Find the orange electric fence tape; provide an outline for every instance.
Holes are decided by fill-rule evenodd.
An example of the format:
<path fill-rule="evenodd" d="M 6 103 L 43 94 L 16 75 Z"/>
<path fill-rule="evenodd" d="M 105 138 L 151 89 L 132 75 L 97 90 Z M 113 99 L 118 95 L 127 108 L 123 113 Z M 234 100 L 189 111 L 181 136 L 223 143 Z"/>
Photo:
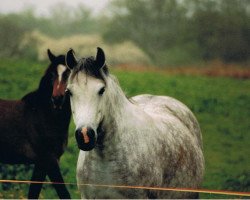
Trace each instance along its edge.
<path fill-rule="evenodd" d="M 85 183 L 87 184 L 77 184 L 80 185 L 85 186 L 104 187 L 114 188 L 131 189 L 142 189 L 151 190 L 170 191 L 189 192 L 207 193 L 210 194 L 226 195 L 245 196 L 250 196 L 250 192 L 244 192 L 230 191 L 216 190 L 200 189 L 180 188 L 165 188 L 159 187 L 139 186 L 131 186 L 119 185 L 115 185 L 95 184 L 89 184 Z M 31 181 L 19 180 L 0 180 L 0 183 L 9 183 L 32 184 L 30 183 L 37 184 L 57 184 L 74 185 L 78 185 L 75 183 L 68 183 L 48 182 Z"/>

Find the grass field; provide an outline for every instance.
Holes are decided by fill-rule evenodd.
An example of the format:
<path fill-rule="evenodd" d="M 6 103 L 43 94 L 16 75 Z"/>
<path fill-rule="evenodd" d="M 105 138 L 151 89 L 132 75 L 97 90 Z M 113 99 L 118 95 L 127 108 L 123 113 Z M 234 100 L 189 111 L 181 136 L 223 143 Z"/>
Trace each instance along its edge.
<path fill-rule="evenodd" d="M 250 191 L 250 103 L 250 79 L 238 79 L 223 77 L 219 77 L 192 75 L 181 75 L 175 74 L 169 75 L 166 73 L 141 71 L 137 72 L 118 70 L 113 69 L 112 71 L 118 78 L 123 89 L 128 96 L 144 93 L 149 93 L 157 95 L 166 95 L 174 97 L 186 104 L 195 114 L 200 124 L 203 133 L 204 153 L 206 164 L 206 171 L 202 187 L 207 189 L 222 190 Z M 35 89 L 47 65 L 46 63 L 36 63 L 23 60 L 1 60 L 0 65 L 0 98 L 7 99 L 19 99 L 26 93 Z M 74 137 L 74 126 L 71 122 L 69 144 L 67 150 L 61 160 L 61 168 L 66 182 L 76 182 L 75 175 L 78 150 Z M 10 179 L 29 180 L 31 176 L 31 166 L 26 167 L 21 165 L 13 166 L 0 164 L 0 179 Z M 25 198 L 28 191 L 28 185 L 23 184 L 19 185 L 15 184 L 2 184 L 0 187 L 0 198 Z M 43 198 L 58 198 L 54 190 L 51 186 L 44 186 L 41 196 Z M 80 198 L 76 185 L 70 185 L 68 187 L 73 198 Z M 231 196 L 204 194 L 201 194 L 201 198 L 236 198 Z"/>

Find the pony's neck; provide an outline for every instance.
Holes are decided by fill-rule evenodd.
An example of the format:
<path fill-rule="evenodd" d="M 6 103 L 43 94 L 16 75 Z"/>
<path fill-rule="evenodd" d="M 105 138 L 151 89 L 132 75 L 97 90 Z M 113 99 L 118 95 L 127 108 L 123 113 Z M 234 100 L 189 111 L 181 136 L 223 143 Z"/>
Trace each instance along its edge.
<path fill-rule="evenodd" d="M 106 106 L 106 114 L 104 118 L 104 129 L 106 130 L 106 134 L 112 134 L 113 131 L 110 130 L 117 130 L 120 126 L 120 128 L 124 128 L 123 125 L 125 126 L 126 122 L 134 121 L 133 120 L 135 116 L 135 111 L 139 108 L 130 101 L 128 99 L 124 93 L 119 85 L 119 84 L 115 77 L 111 76 L 107 82 L 108 87 L 109 87 L 107 91 L 108 92 L 107 97 L 108 98 L 106 102 L 107 102 Z"/>

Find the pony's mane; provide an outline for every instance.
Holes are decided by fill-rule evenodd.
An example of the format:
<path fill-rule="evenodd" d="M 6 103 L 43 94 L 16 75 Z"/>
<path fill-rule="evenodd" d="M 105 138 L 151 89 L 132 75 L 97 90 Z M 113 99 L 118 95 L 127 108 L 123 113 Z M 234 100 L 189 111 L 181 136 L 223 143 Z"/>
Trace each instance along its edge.
<path fill-rule="evenodd" d="M 130 103 L 135 104 L 135 101 L 134 101 L 129 97 L 127 95 L 122 89 L 118 80 L 117 77 L 111 74 L 109 74 L 109 77 L 108 75 L 110 81 L 109 82 L 109 88 L 111 83 L 112 84 L 111 88 L 112 86 L 114 89 L 114 85 L 115 87 L 115 91 L 116 97 L 118 93 L 118 96 L 124 96 L 126 100 L 128 100 Z M 114 104 L 117 104 L 119 101 L 119 99 L 117 99 L 114 97 L 109 98 L 112 100 L 112 99 L 114 100 L 115 98 Z"/>
<path fill-rule="evenodd" d="M 73 68 L 71 79 L 72 79 L 80 72 L 82 72 L 86 74 L 105 81 L 104 77 L 103 76 L 102 71 L 106 76 L 108 73 L 108 69 L 105 63 L 101 69 L 98 69 L 97 64 L 97 63 L 94 57 L 90 56 L 92 57 L 83 58 L 79 60 L 77 66 Z"/>

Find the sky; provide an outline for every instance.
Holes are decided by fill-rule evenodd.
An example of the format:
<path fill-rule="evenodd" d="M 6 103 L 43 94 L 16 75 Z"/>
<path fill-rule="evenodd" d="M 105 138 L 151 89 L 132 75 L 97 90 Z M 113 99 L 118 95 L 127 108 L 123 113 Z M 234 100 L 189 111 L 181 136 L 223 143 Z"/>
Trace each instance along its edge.
<path fill-rule="evenodd" d="M 107 4 L 111 0 L 0 0 L 0 13 L 4 13 L 17 12 L 31 6 L 34 7 L 35 13 L 41 16 L 48 16 L 49 14 L 49 8 L 61 2 L 73 7 L 78 5 L 81 4 L 85 5 L 92 10 L 94 14 L 98 13 L 98 11 L 101 11 Z"/>

